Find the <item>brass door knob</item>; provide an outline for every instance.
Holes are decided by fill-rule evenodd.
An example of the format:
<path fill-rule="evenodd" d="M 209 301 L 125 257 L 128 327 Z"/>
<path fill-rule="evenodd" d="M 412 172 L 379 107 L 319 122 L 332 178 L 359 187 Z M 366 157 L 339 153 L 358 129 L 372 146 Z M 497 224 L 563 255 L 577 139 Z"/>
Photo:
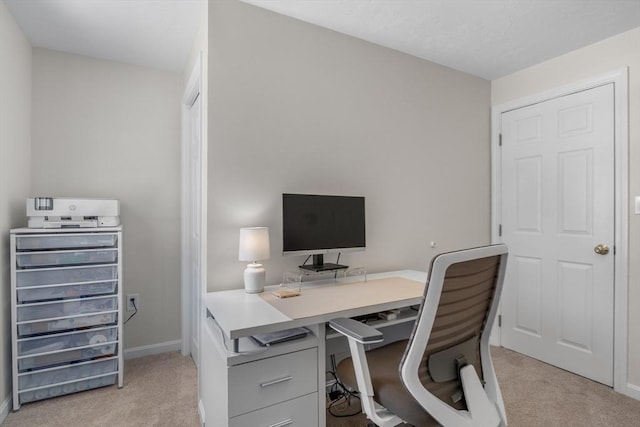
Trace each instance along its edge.
<path fill-rule="evenodd" d="M 601 255 L 605 255 L 609 253 L 609 248 L 607 245 L 603 244 L 599 244 L 594 248 L 594 252 L 597 254 Z"/>

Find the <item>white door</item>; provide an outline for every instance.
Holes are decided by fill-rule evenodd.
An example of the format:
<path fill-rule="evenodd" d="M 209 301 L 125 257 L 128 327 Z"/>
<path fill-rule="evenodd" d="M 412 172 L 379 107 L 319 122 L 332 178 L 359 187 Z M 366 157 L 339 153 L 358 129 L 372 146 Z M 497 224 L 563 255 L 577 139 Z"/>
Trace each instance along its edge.
<path fill-rule="evenodd" d="M 510 257 L 503 291 L 501 341 L 503 346 L 608 385 L 613 384 L 614 284 L 614 84 L 608 84 L 503 113 L 501 119 L 501 197 L 502 239 L 510 248 Z M 605 244 L 610 250 L 601 249 Z"/>
<path fill-rule="evenodd" d="M 190 309 L 190 351 L 195 364 L 199 366 L 198 354 L 200 321 L 199 311 L 201 292 L 201 217 L 201 182 L 202 178 L 201 167 L 201 95 L 197 94 L 193 103 L 188 111 L 189 164 L 189 222 L 188 227 L 189 265 Z"/>

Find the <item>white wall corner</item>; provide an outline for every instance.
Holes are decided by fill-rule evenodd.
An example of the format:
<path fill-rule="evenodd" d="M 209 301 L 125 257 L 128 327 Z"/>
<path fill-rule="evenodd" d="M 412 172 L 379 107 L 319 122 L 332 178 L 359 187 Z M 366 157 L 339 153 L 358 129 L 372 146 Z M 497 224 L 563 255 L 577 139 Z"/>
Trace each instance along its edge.
<path fill-rule="evenodd" d="M 163 353 L 180 351 L 182 344 L 182 340 L 176 340 L 172 341 L 169 341 L 146 346 L 142 346 L 125 349 L 124 354 L 125 360 L 159 354 Z"/>

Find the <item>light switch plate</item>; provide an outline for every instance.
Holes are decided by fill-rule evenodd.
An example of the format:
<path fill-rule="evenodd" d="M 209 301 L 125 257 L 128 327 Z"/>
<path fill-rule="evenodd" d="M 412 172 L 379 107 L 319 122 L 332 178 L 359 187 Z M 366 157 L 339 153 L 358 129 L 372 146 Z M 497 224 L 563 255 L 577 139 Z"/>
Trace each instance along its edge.
<path fill-rule="evenodd" d="M 635 199 L 635 214 L 640 214 L 640 196 L 636 196 Z"/>

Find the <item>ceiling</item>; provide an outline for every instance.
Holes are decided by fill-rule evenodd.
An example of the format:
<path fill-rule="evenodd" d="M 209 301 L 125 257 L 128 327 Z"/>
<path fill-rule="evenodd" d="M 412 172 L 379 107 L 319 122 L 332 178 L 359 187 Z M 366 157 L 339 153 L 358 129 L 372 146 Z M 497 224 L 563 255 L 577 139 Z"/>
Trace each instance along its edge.
<path fill-rule="evenodd" d="M 304 0 L 241 0 L 248 3 L 419 57 L 490 80 L 500 77 L 634 28 L 640 26 L 640 0 Z"/>
<path fill-rule="evenodd" d="M 640 26 L 640 0 L 241 0 L 248 3 L 422 58 L 490 80 L 497 78 L 628 30 Z M 31 42 L 35 46 L 179 72 L 183 69 L 195 36 L 205 0 L 3 0 Z"/>
<path fill-rule="evenodd" d="M 6 4 L 32 45 L 39 47 L 182 73 L 195 37 L 206 0 L 1 0 Z"/>

